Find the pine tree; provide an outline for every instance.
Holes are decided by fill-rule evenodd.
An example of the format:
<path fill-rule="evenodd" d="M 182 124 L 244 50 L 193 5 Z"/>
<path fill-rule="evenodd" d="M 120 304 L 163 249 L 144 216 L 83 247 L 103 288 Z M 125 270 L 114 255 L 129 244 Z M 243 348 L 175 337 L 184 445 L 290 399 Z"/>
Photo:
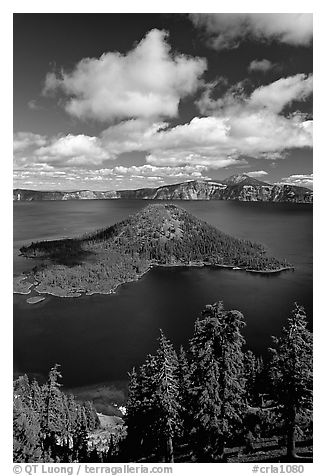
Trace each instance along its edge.
<path fill-rule="evenodd" d="M 179 406 L 178 359 L 172 345 L 161 332 L 158 349 L 155 355 L 148 355 L 145 362 L 137 371 L 133 369 L 129 376 L 130 378 L 125 420 L 128 428 L 127 441 L 127 447 L 132 449 L 137 455 L 161 454 L 165 461 L 174 462 L 173 439 L 180 429 Z"/>
<path fill-rule="evenodd" d="M 307 328 L 307 320 L 304 308 L 295 303 L 294 307 L 283 330 L 280 338 L 273 337 L 274 347 L 270 349 L 271 354 L 270 371 L 271 382 L 273 386 L 274 396 L 280 407 L 281 413 L 284 422 L 287 438 L 287 456 L 292 459 L 296 457 L 295 441 L 296 437 L 297 421 L 299 414 L 303 413 L 311 417 L 312 409 L 312 367 L 313 363 L 312 354 L 312 334 Z"/>
<path fill-rule="evenodd" d="M 261 383 L 262 373 L 264 368 L 263 363 L 262 357 L 256 357 L 251 350 L 247 350 L 244 354 L 244 377 L 246 382 L 245 386 L 247 403 L 250 405 L 254 405 L 259 403 L 259 387 Z"/>
<path fill-rule="evenodd" d="M 245 402 L 244 401 L 245 381 L 243 377 L 243 354 L 242 347 L 245 342 L 240 330 L 245 326 L 243 315 L 238 311 L 226 311 L 221 303 L 206 306 L 200 319 L 196 320 L 194 336 L 191 342 L 192 366 L 192 373 L 194 384 L 194 394 L 197 407 L 194 417 L 195 428 L 197 437 L 196 445 L 201 451 L 200 458 L 209 459 L 223 459 L 226 442 L 236 432 L 240 430 Z"/>
<path fill-rule="evenodd" d="M 51 370 L 47 382 L 40 387 L 36 381 L 30 382 L 26 375 L 18 378 L 14 383 L 14 410 L 13 414 L 14 420 L 14 461 L 19 462 L 58 462 L 85 461 L 88 456 L 87 442 L 88 432 L 97 427 L 98 419 L 94 407 L 90 402 L 82 403 L 76 402 L 73 396 L 64 394 L 60 389 L 59 379 L 61 375 L 56 364 Z"/>
<path fill-rule="evenodd" d="M 192 383 L 190 369 L 190 364 L 186 353 L 182 345 L 178 357 L 178 372 L 179 388 L 180 410 L 180 417 L 182 424 L 182 430 L 183 436 L 188 436 L 192 429 L 193 415 L 192 409 L 193 407 L 192 396 Z"/>
<path fill-rule="evenodd" d="M 73 448 L 74 460 L 78 462 L 83 462 L 87 461 L 88 453 L 88 443 L 87 439 L 88 433 L 87 417 L 85 407 L 80 405 L 78 405 L 77 409 L 76 424 L 74 433 L 73 438 Z"/>
<path fill-rule="evenodd" d="M 158 440 L 158 435 L 155 428 L 157 417 L 155 398 L 157 387 L 158 364 L 156 356 L 149 354 L 137 372 L 134 368 L 130 375 L 129 389 L 126 410 L 127 410 L 125 420 L 128 427 L 128 431 L 126 445 L 131 451 L 134 456 L 147 455 L 157 450 L 160 444 Z"/>
<path fill-rule="evenodd" d="M 128 397 L 126 407 L 126 414 L 124 419 L 128 429 L 127 440 L 125 446 L 127 446 L 126 450 L 130 455 L 131 457 L 135 456 L 140 449 L 141 445 L 141 441 L 143 422 L 142 395 L 142 388 L 139 375 L 134 367 L 128 375 L 129 376 Z"/>
<path fill-rule="evenodd" d="M 42 461 L 42 449 L 40 443 L 40 425 L 39 416 L 33 407 L 32 400 L 32 393 L 31 386 L 26 375 L 18 378 L 14 383 L 13 417 L 13 453 L 14 461 L 18 463 L 25 463 L 31 461 L 39 462 Z"/>
<path fill-rule="evenodd" d="M 161 330 L 159 341 L 159 347 L 156 354 L 158 366 L 157 382 L 157 386 L 155 404 L 157 413 L 156 430 L 159 438 L 163 443 L 165 450 L 165 462 L 174 462 L 174 457 L 173 440 L 180 430 L 180 417 L 179 413 L 180 409 L 179 396 L 178 367 L 178 361 L 177 356 L 170 341 L 166 338 Z"/>
<path fill-rule="evenodd" d="M 42 388 L 43 398 L 43 411 L 41 417 L 41 425 L 43 436 L 43 449 L 52 458 L 56 457 L 58 438 L 62 437 L 62 431 L 64 427 L 64 408 L 62 396 L 60 389 L 61 385 L 59 382 L 62 376 L 59 370 L 59 365 L 55 363 L 55 366 L 50 370 L 47 382 Z"/>

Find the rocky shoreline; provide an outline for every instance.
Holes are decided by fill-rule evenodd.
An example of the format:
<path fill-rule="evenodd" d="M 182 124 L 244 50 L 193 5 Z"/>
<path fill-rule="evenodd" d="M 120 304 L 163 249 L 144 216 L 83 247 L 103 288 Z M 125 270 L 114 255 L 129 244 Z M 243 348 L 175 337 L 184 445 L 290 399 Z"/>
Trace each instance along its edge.
<path fill-rule="evenodd" d="M 76 290 L 57 288 L 42 288 L 42 281 L 36 281 L 34 276 L 33 278 L 33 282 L 28 281 L 29 275 L 14 277 L 14 288 L 13 293 L 18 294 L 26 295 L 34 291 L 41 295 L 50 295 L 62 298 L 75 298 L 83 296 L 91 296 L 95 294 L 108 295 L 116 293 L 119 286 L 124 284 L 138 281 L 149 271 L 154 268 L 175 268 L 179 267 L 190 268 L 202 268 L 206 267 L 217 268 L 221 268 L 259 274 L 273 274 L 291 270 L 295 271 L 293 266 L 284 267 L 276 269 L 264 270 L 255 270 L 238 267 L 231 265 L 213 264 L 206 262 L 197 262 L 181 263 L 166 264 L 152 263 L 140 274 L 135 277 L 125 280 L 116 284 L 113 288 L 106 290 L 88 290 L 80 289 Z M 46 299 L 45 297 L 39 297 L 31 297 L 25 301 L 33 305 Z"/>
<path fill-rule="evenodd" d="M 27 276 L 21 275 L 13 278 L 13 292 L 17 294 L 26 294 L 24 295 L 30 294 L 33 283 L 31 283 L 27 280 Z"/>

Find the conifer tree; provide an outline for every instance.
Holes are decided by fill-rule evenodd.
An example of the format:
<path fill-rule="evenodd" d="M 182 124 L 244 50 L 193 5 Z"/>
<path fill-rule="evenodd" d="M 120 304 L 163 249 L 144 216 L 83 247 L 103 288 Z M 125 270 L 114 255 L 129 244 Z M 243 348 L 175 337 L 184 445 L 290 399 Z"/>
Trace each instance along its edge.
<path fill-rule="evenodd" d="M 84 406 L 78 405 L 77 410 L 76 423 L 74 435 L 73 440 L 73 450 L 75 461 L 79 462 L 83 462 L 87 461 L 88 453 L 88 443 L 87 439 L 88 433 L 87 417 L 86 412 Z"/>
<path fill-rule="evenodd" d="M 141 436 L 142 432 L 141 430 L 143 423 L 142 394 L 143 393 L 139 376 L 135 368 L 128 374 L 129 378 L 128 395 L 126 406 L 126 414 L 124 419 L 128 429 L 127 440 L 126 442 L 127 450 L 132 458 L 140 448 L 141 444 Z"/>
<path fill-rule="evenodd" d="M 194 336 L 191 342 L 192 366 L 192 372 L 194 383 L 194 393 L 197 406 L 194 417 L 197 440 L 196 445 L 201 451 L 200 458 L 209 459 L 223 459 L 225 447 L 228 438 L 240 430 L 244 407 L 244 399 L 245 381 L 243 377 L 243 354 L 242 347 L 245 342 L 240 330 L 245 326 L 243 315 L 238 311 L 226 311 L 221 303 L 206 306 L 200 319 L 196 320 Z"/>
<path fill-rule="evenodd" d="M 261 383 L 262 374 L 263 370 L 263 362 L 262 357 L 256 357 L 251 350 L 247 350 L 244 354 L 244 377 L 246 382 L 245 386 L 247 403 L 250 405 L 254 405 L 259 403 L 259 387 Z"/>
<path fill-rule="evenodd" d="M 157 381 L 157 385 L 155 403 L 157 415 L 156 429 L 159 439 L 163 442 L 163 446 L 165 450 L 165 462 L 174 462 L 174 457 L 173 440 L 180 430 L 180 413 L 179 393 L 178 370 L 178 361 L 177 356 L 170 341 L 166 338 L 161 329 L 159 340 L 159 347 L 156 355 L 158 368 L 158 372 L 156 377 Z"/>
<path fill-rule="evenodd" d="M 158 435 L 155 428 L 157 417 L 155 398 L 157 387 L 158 364 L 156 356 L 149 354 L 144 362 L 137 371 L 134 368 L 130 375 L 130 380 L 125 420 L 128 427 L 128 433 L 126 445 L 131 449 L 133 455 L 147 455 L 154 451 L 156 451 L 160 444 L 158 440 Z"/>
<path fill-rule="evenodd" d="M 62 462 L 81 461 L 87 459 L 87 441 L 88 431 L 94 429 L 97 424 L 97 416 L 94 408 L 90 402 L 82 403 L 76 402 L 73 396 L 64 394 L 61 390 L 58 380 L 61 376 L 56 365 L 50 372 L 47 382 L 40 387 L 36 381 L 30 382 L 26 375 L 18 378 L 14 383 L 14 461 L 19 462 Z"/>
<path fill-rule="evenodd" d="M 26 375 L 14 381 L 13 421 L 13 453 L 14 461 L 18 463 L 23 463 L 31 461 L 39 462 L 42 461 L 42 451 L 40 443 L 40 425 L 39 416 L 32 406 L 32 398 L 31 387 Z"/>
<path fill-rule="evenodd" d="M 44 405 L 44 409 L 41 421 L 41 425 L 44 438 L 43 444 L 44 450 L 49 452 L 49 455 L 55 457 L 57 448 L 58 438 L 64 436 L 62 431 L 64 427 L 63 423 L 64 417 L 64 409 L 62 395 L 60 389 L 61 385 L 59 382 L 62 376 L 59 370 L 59 365 L 55 363 L 55 366 L 50 370 L 47 382 L 42 388 Z"/>
<path fill-rule="evenodd" d="M 179 389 L 180 411 L 180 417 L 182 424 L 182 430 L 183 436 L 187 435 L 191 432 L 192 428 L 192 423 L 193 419 L 192 412 L 193 405 L 192 398 L 192 382 L 190 370 L 190 364 L 186 353 L 182 345 L 178 357 L 178 371 Z"/>
<path fill-rule="evenodd" d="M 280 407 L 281 414 L 284 422 L 287 439 L 287 456 L 292 459 L 296 457 L 295 441 L 296 437 L 297 422 L 300 412 L 311 416 L 312 410 L 312 367 L 313 363 L 312 354 L 312 334 L 307 328 L 307 320 L 304 308 L 295 303 L 294 307 L 283 330 L 280 338 L 273 337 L 274 347 L 270 349 L 271 354 L 270 371 L 271 382 L 273 386 L 274 396 Z"/>
<path fill-rule="evenodd" d="M 172 462 L 174 458 L 173 440 L 180 428 L 179 404 L 178 360 L 172 345 L 161 332 L 158 349 L 155 355 L 148 355 L 144 364 L 136 371 L 135 369 L 131 372 L 127 405 L 127 411 L 125 420 L 128 428 L 127 444 L 128 448 L 132 446 L 139 453 L 147 456 L 153 452 L 161 454 L 164 460 Z"/>
<path fill-rule="evenodd" d="M 141 434 L 141 451 L 145 454 L 149 454 L 158 450 L 160 446 L 159 436 L 156 428 L 157 414 L 157 409 L 155 399 L 158 384 L 157 377 L 159 370 L 156 355 L 149 354 L 144 363 L 139 370 L 139 376 L 141 388 L 140 401 L 141 401 L 140 412 L 142 419 L 140 436 Z"/>

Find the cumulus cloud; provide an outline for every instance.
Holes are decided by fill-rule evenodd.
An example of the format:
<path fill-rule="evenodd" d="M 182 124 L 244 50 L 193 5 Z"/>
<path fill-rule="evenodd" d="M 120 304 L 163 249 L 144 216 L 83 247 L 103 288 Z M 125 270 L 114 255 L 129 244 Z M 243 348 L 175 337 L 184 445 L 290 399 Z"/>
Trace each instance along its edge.
<path fill-rule="evenodd" d="M 246 157 L 274 160 L 284 157 L 284 152 L 292 148 L 312 147 L 312 121 L 304 119 L 304 116 L 294 114 L 288 117 L 281 116 L 266 108 L 252 109 L 245 106 L 241 107 L 225 109 L 220 115 L 207 117 L 195 117 L 188 123 L 169 128 L 165 123 L 147 123 L 141 120 L 130 120 L 107 128 L 98 138 L 81 135 L 75 136 L 70 135 L 63 137 L 50 139 L 47 145 L 36 148 L 31 157 L 31 162 L 46 163 L 60 167 L 76 166 L 77 167 L 101 165 L 104 161 L 116 159 L 122 153 L 137 151 L 145 153 L 147 163 L 156 166 L 203 166 L 216 169 L 246 163 Z M 20 165 L 25 161 L 24 157 L 20 157 Z"/>
<path fill-rule="evenodd" d="M 160 166 L 201 165 L 216 169 L 243 162 L 245 156 L 275 160 L 284 156 L 284 151 L 296 147 L 312 147 L 312 121 L 305 120 L 304 116 L 294 114 L 289 117 L 282 116 L 267 108 L 249 107 L 245 104 L 241 106 L 225 108 L 219 115 L 204 117 L 195 117 L 188 123 L 169 128 L 166 123 L 147 124 L 143 121 L 131 120 L 108 128 L 102 135 L 102 142 L 108 150 L 120 153 L 134 150 L 147 152 L 147 162 L 153 165 Z"/>
<path fill-rule="evenodd" d="M 309 188 L 313 188 L 313 175 L 312 173 L 310 174 L 295 174 L 291 175 L 288 177 L 283 178 L 278 182 L 281 184 L 288 184 L 292 185 L 308 187 Z"/>
<path fill-rule="evenodd" d="M 254 112 L 250 114 L 244 110 L 242 114 L 232 115 L 232 110 L 230 115 L 226 114 L 221 117 L 210 117 L 194 118 L 189 124 L 181 125 L 170 130 L 157 133 L 156 149 L 152 148 L 152 152 L 148 158 L 148 162 L 162 165 L 175 164 L 199 164 L 217 168 L 225 167 L 234 163 L 242 157 L 246 156 L 258 158 L 268 158 L 270 152 L 280 152 L 295 147 L 312 147 L 312 129 L 311 121 L 302 121 L 296 117 L 286 118 L 267 111 Z"/>
<path fill-rule="evenodd" d="M 201 13 L 199 14 L 190 14 L 190 18 L 196 27 L 204 29 L 207 35 L 209 45 L 217 50 L 239 47 L 240 42 L 249 39 L 264 41 L 276 41 L 296 46 L 308 46 L 312 40 L 313 26 L 312 14 L 308 13 L 220 13 Z"/>
<path fill-rule="evenodd" d="M 134 150 L 148 152 L 146 159 L 148 163 L 159 166 L 199 165 L 214 168 L 220 168 L 236 163 L 237 158 L 227 156 L 230 150 L 228 146 L 221 148 L 226 140 L 227 126 L 224 122 L 213 117 L 207 117 L 201 118 L 195 117 L 187 124 L 179 125 L 169 129 L 166 123 L 149 124 L 143 121 L 132 120 L 110 127 L 102 134 L 103 142 L 109 150 L 117 152 L 126 152 L 128 146 L 130 151 Z"/>
<path fill-rule="evenodd" d="M 16 132 L 18 133 L 14 133 L 13 142 L 13 148 L 14 152 L 21 151 L 33 146 L 41 146 L 45 144 L 46 143 L 46 139 L 43 135 L 36 134 L 29 132 Z"/>
<path fill-rule="evenodd" d="M 311 74 L 307 75 L 301 73 L 296 75 L 283 78 L 266 85 L 257 88 L 250 94 L 246 96 L 243 81 L 232 86 L 223 96 L 216 99 L 212 99 L 213 88 L 207 88 L 200 99 L 196 103 L 201 113 L 211 115 L 218 115 L 223 113 L 223 111 L 249 111 L 260 111 L 263 109 L 267 109 L 275 113 L 278 113 L 295 101 L 304 101 L 311 96 L 313 89 L 313 78 Z"/>
<path fill-rule="evenodd" d="M 266 59 L 258 60 L 255 59 L 249 64 L 248 69 L 249 72 L 260 72 L 265 73 L 276 67 L 276 65 L 270 61 Z"/>
<path fill-rule="evenodd" d="M 249 177 L 258 178 L 256 177 L 261 177 L 269 174 L 267 173 L 269 172 L 267 172 L 263 170 L 259 170 L 261 171 L 256 171 L 246 172 L 246 176 L 247 174 Z"/>
<path fill-rule="evenodd" d="M 206 68 L 206 60 L 178 54 L 173 54 L 167 41 L 167 32 L 153 29 L 146 36 L 135 48 L 124 55 L 117 52 L 104 53 L 100 58 L 86 58 L 81 60 L 71 72 L 48 73 L 45 80 L 44 94 L 60 92 L 66 97 L 65 108 L 68 113 L 79 118 L 90 118 L 102 121 L 110 121 L 117 118 L 146 118 L 173 117 L 177 116 L 179 103 L 181 99 L 195 92 L 200 84 L 200 78 Z"/>
<path fill-rule="evenodd" d="M 40 162 L 55 163 L 61 166 L 82 165 L 89 165 L 102 163 L 106 159 L 110 158 L 110 154 L 102 148 L 100 141 L 97 137 L 86 136 L 82 134 L 78 135 L 73 135 L 69 134 L 63 137 L 52 139 L 50 144 L 37 149 L 35 153 Z"/>
<path fill-rule="evenodd" d="M 149 164 L 145 164 L 140 166 L 131 166 L 127 167 L 119 165 L 113 168 L 98 170 L 99 174 L 103 176 L 118 176 L 125 179 L 127 178 L 132 179 L 134 178 L 139 179 L 144 179 L 164 183 L 174 183 L 180 181 L 202 179 L 200 180 L 209 179 L 209 177 L 203 173 L 207 171 L 207 166 L 196 165 L 190 166 L 157 166 Z"/>
<path fill-rule="evenodd" d="M 265 107 L 274 111 L 275 112 L 281 112 L 285 106 L 291 104 L 294 100 L 301 101 L 305 100 L 312 94 L 313 86 L 313 80 L 312 75 L 297 74 L 293 76 L 285 78 L 282 78 L 266 86 L 262 86 L 253 92 L 250 98 L 250 103 L 252 106 Z"/>
<path fill-rule="evenodd" d="M 40 168 L 32 167 L 14 172 L 14 179 L 17 187 L 24 187 L 28 186 L 38 188 L 51 189 L 59 187 L 66 190 L 72 189 L 72 185 L 78 183 L 78 188 L 86 188 L 101 190 L 113 190 L 149 187 L 156 187 L 166 184 L 172 184 L 188 180 L 203 179 L 211 178 L 205 174 L 207 167 L 197 166 L 171 167 L 158 167 L 147 164 L 140 166 L 129 166 L 131 167 L 119 166 L 108 168 L 94 169 L 74 167 L 64 170 L 58 170 L 54 167 L 47 164 L 40 164 Z"/>
<path fill-rule="evenodd" d="M 234 165 L 238 166 L 247 164 L 247 158 L 270 160 L 275 161 L 286 157 L 287 151 L 293 148 L 312 147 L 312 121 L 304 114 L 296 112 L 287 115 L 281 114 L 285 107 L 296 101 L 306 100 L 312 92 L 312 77 L 300 74 L 286 78 L 282 78 L 268 85 L 262 86 L 249 93 L 242 83 L 235 84 L 221 97 L 217 99 L 212 98 L 214 82 L 205 92 L 197 104 L 203 116 L 193 118 L 190 122 L 172 127 L 167 121 L 143 117 L 128 119 L 108 127 L 97 137 L 82 134 L 51 137 L 47 138 L 36 134 L 22 133 L 16 134 L 14 140 L 16 169 L 25 173 L 46 165 L 51 169 L 40 168 L 44 176 L 53 171 L 62 171 L 66 173 L 65 180 L 73 180 L 69 174 L 72 169 L 76 175 L 82 174 L 84 182 L 106 179 L 136 186 L 140 186 L 140 181 L 145 186 L 149 183 L 180 177 L 180 181 L 200 177 L 210 169 L 219 169 Z M 147 164 L 127 168 L 120 165 L 116 167 L 108 166 L 108 162 L 117 159 L 123 153 L 141 152 Z M 263 170 L 252 171 L 252 176 L 265 175 Z"/>
<path fill-rule="evenodd" d="M 306 119 L 305 115 L 296 112 L 286 117 L 280 114 L 284 107 L 295 100 L 305 100 L 312 91 L 312 76 L 299 75 L 279 80 L 271 84 L 255 90 L 247 97 L 241 85 L 236 85 L 220 99 L 213 100 L 206 94 L 204 103 L 199 104 L 202 114 L 209 114 L 205 117 L 195 117 L 189 123 L 169 128 L 164 124 L 157 126 L 154 132 L 152 128 L 146 138 L 137 138 L 137 145 L 150 152 L 147 158 L 148 163 L 159 165 L 171 165 L 194 164 L 204 165 L 213 168 L 219 168 L 234 164 L 245 156 L 276 160 L 285 156 L 286 151 L 294 147 L 312 147 L 312 121 Z"/>
<path fill-rule="evenodd" d="M 140 151 L 149 150 L 156 141 L 158 132 L 165 129 L 170 125 L 166 122 L 152 122 L 142 119 L 131 119 L 109 127 L 103 131 L 101 135 L 103 146 L 110 150 L 112 154 L 118 155 L 125 152 L 136 151 Z"/>

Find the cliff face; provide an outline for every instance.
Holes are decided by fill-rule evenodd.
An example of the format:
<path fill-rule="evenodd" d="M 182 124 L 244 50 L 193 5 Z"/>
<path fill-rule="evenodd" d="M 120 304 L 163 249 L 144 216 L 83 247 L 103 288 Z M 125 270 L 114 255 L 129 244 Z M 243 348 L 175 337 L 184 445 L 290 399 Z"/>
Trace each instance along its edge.
<path fill-rule="evenodd" d="M 155 199 L 169 200 L 170 199 L 174 200 L 178 199 L 187 200 L 202 200 L 219 199 L 222 191 L 226 189 L 228 185 L 217 182 L 203 181 L 194 181 L 192 182 L 187 182 L 183 183 L 173 186 L 167 186 L 158 188 L 155 193 L 153 197 Z"/>
<path fill-rule="evenodd" d="M 42 191 L 15 189 L 13 193 L 13 199 L 18 201 L 47 200 L 70 200 L 93 199 L 140 199 L 173 200 L 224 200 L 247 201 L 278 202 L 309 203 L 313 203 L 313 191 L 307 188 L 290 185 L 269 184 L 252 178 L 246 175 L 236 175 L 222 181 L 193 181 L 151 189 L 150 188 L 134 190 L 108 191 L 102 192 L 85 190 L 72 192 Z"/>
<path fill-rule="evenodd" d="M 46 200 L 74 200 L 97 199 L 109 199 L 120 198 L 116 191 L 99 192 L 86 190 L 70 192 L 54 191 L 39 191 L 20 189 L 15 189 L 13 192 L 13 201 L 23 201 Z"/>

